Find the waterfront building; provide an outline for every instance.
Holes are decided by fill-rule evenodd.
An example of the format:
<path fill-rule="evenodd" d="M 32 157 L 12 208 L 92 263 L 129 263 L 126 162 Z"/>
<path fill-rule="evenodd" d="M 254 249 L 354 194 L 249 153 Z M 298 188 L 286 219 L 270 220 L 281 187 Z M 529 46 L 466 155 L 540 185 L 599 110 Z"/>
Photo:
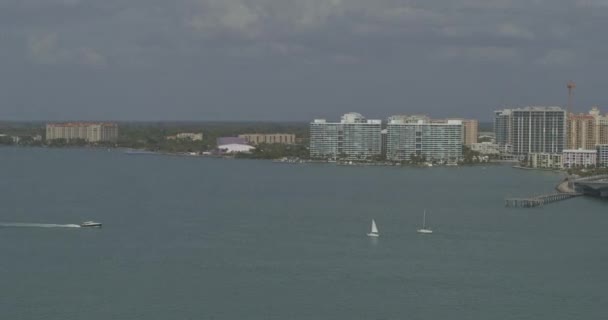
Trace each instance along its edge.
<path fill-rule="evenodd" d="M 216 139 L 216 145 L 221 146 L 219 145 L 239 144 L 243 145 L 247 145 L 247 141 L 243 138 L 235 137 L 220 137 Z"/>
<path fill-rule="evenodd" d="M 505 109 L 503 110 L 495 111 L 494 124 L 494 138 L 496 143 L 502 148 L 508 148 L 513 145 L 511 140 L 512 120 L 512 109 Z"/>
<path fill-rule="evenodd" d="M 410 161 L 414 157 L 422 157 L 428 161 L 437 161 L 445 163 L 455 163 L 462 159 L 462 122 L 459 120 L 448 120 L 444 122 L 432 122 L 421 120 L 414 122 L 403 121 L 403 119 L 395 118 L 390 117 L 387 126 L 387 159 L 393 161 Z"/>
<path fill-rule="evenodd" d="M 434 121 L 429 116 L 425 115 L 407 115 L 401 114 L 403 115 L 393 115 L 389 117 L 388 116 L 387 123 L 394 121 L 402 123 L 418 123 L 419 121 L 428 122 L 432 122 Z M 445 121 L 445 120 L 434 120 L 436 121 L 440 122 Z"/>
<path fill-rule="evenodd" d="M 485 155 L 496 155 L 500 154 L 500 147 L 498 144 L 490 142 L 482 142 L 480 143 L 474 143 L 470 145 L 471 150 L 479 153 Z"/>
<path fill-rule="evenodd" d="M 466 146 L 470 146 L 473 144 L 478 142 L 478 121 L 474 119 L 450 118 L 448 119 L 433 119 L 429 121 L 432 123 L 446 123 L 450 120 L 456 120 L 462 122 L 462 132 L 463 130 L 462 139 L 462 144 Z"/>
<path fill-rule="evenodd" d="M 256 145 L 261 143 L 270 144 L 294 144 L 296 139 L 294 134 L 278 133 L 271 134 L 241 134 L 237 137 L 245 139 L 248 143 L 252 145 Z"/>
<path fill-rule="evenodd" d="M 597 165 L 597 150 L 572 149 L 563 150 L 562 164 L 564 168 L 574 168 L 581 167 L 585 168 L 594 167 Z"/>
<path fill-rule="evenodd" d="M 381 155 L 381 120 L 371 120 L 365 119 L 360 113 L 348 113 L 343 115 L 340 122 L 328 122 L 324 119 L 315 119 L 310 125 L 310 154 L 312 158 L 331 159 L 360 160 L 370 160 Z"/>
<path fill-rule="evenodd" d="M 96 123 L 74 122 L 69 123 L 50 123 L 46 125 L 46 140 L 49 141 L 59 139 L 71 140 L 80 139 L 84 140 L 87 142 L 110 142 L 118 140 L 118 125 L 114 123 Z"/>
<path fill-rule="evenodd" d="M 201 133 L 179 133 L 177 134 L 172 136 L 168 136 L 167 139 L 170 140 L 176 140 L 189 139 L 193 141 L 202 141 L 203 139 L 203 134 Z"/>
<path fill-rule="evenodd" d="M 596 146 L 597 154 L 597 166 L 599 167 L 608 168 L 608 144 L 602 144 Z"/>
<path fill-rule="evenodd" d="M 527 162 L 528 166 L 532 168 L 555 169 L 561 169 L 563 165 L 563 154 L 537 153 L 530 153 L 527 158 Z"/>
<path fill-rule="evenodd" d="M 478 142 L 478 126 L 479 128 L 478 120 L 472 119 L 464 119 L 463 121 L 462 119 L 463 129 L 463 144 L 466 146 L 470 146 L 473 144 Z"/>
<path fill-rule="evenodd" d="M 332 122 L 328 122 L 324 119 L 315 119 L 310 125 L 310 154 L 311 158 L 322 159 L 336 159 L 338 156 L 338 135 L 342 132 L 340 123 Z"/>
<path fill-rule="evenodd" d="M 381 129 L 381 154 L 384 159 L 386 159 L 387 145 L 387 129 L 383 129 L 382 131 Z"/>
<path fill-rule="evenodd" d="M 566 139 L 566 111 L 559 107 L 526 107 L 524 108 L 506 109 L 495 112 L 495 117 L 494 124 L 495 128 L 496 142 L 500 145 L 506 148 L 512 146 L 514 154 L 521 155 L 526 155 L 530 153 L 559 153 L 563 151 Z"/>
<path fill-rule="evenodd" d="M 597 107 L 593 107 L 588 114 L 571 114 L 568 116 L 567 127 L 567 141 L 568 149 L 577 149 L 594 150 L 596 145 L 601 144 L 608 144 L 608 116 L 606 115 L 602 116 L 598 108 Z"/>
<path fill-rule="evenodd" d="M 595 148 L 598 138 L 596 127 L 596 118 L 591 114 L 569 114 L 567 122 L 567 145 L 568 149 L 582 149 L 591 150 Z"/>
<path fill-rule="evenodd" d="M 466 146 L 470 146 L 473 144 L 478 142 L 478 121 L 474 119 L 469 119 L 451 118 L 446 120 L 434 120 L 431 122 L 438 123 L 445 123 L 450 120 L 456 120 L 461 121 L 463 133 L 462 136 L 463 137 L 462 144 Z"/>
<path fill-rule="evenodd" d="M 595 129 L 596 143 L 601 145 L 608 144 L 608 114 L 601 115 L 598 107 L 593 107 L 589 113 L 590 115 L 594 117 L 595 121 Z"/>
<path fill-rule="evenodd" d="M 255 147 L 245 144 L 226 144 L 224 145 L 218 145 L 217 149 L 221 152 L 226 153 L 248 153 L 255 149 Z"/>
<path fill-rule="evenodd" d="M 493 132 L 479 132 L 478 137 L 478 141 L 481 140 L 488 140 L 491 142 L 496 143 L 496 141 L 495 132 L 491 131 Z"/>

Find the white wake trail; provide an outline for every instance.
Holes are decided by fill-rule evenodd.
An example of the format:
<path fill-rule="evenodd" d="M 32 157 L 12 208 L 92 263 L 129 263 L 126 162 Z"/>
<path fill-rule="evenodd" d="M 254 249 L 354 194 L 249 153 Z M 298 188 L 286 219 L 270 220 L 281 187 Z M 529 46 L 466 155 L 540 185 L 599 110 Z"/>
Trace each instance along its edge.
<path fill-rule="evenodd" d="M 50 228 L 79 228 L 82 226 L 75 224 L 52 224 L 30 223 L 8 223 L 0 222 L 0 227 L 19 227 Z"/>

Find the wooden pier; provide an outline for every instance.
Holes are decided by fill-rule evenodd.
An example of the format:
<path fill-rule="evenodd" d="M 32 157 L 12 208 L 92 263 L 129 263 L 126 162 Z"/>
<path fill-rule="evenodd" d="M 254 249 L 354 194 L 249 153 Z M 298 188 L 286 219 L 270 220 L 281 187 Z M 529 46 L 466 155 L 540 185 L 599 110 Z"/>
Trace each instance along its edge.
<path fill-rule="evenodd" d="M 524 198 L 509 198 L 505 199 L 505 206 L 508 207 L 530 208 L 542 206 L 546 204 L 558 201 L 564 200 L 582 195 L 583 194 L 577 193 L 554 193 L 550 194 L 542 195 L 532 197 Z"/>

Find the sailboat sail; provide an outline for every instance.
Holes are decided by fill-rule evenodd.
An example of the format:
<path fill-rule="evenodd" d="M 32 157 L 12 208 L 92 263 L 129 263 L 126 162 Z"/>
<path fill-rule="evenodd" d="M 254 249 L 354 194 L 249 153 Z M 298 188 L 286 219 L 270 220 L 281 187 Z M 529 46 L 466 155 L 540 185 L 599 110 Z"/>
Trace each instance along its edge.
<path fill-rule="evenodd" d="M 378 233 L 378 230 L 376 225 L 375 220 L 372 220 L 371 233 L 376 234 L 374 233 Z"/>

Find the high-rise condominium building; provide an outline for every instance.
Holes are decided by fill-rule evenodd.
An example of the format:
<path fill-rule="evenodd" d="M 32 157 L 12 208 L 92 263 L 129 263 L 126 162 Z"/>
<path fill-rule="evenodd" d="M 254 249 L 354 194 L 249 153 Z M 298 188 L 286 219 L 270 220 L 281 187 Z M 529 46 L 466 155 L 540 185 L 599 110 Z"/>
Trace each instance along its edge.
<path fill-rule="evenodd" d="M 594 149 L 597 141 L 596 122 L 595 118 L 589 114 L 569 114 L 567 120 L 567 149 L 582 149 L 589 150 Z"/>
<path fill-rule="evenodd" d="M 445 123 L 449 120 L 458 120 L 462 122 L 462 128 L 463 132 L 462 139 L 463 137 L 462 143 L 463 145 L 470 146 L 478 142 L 478 120 L 472 119 L 468 119 L 452 118 L 445 120 L 432 120 L 433 123 Z"/>
<path fill-rule="evenodd" d="M 477 143 L 478 133 L 478 121 L 473 119 L 464 119 L 463 121 L 462 119 L 463 129 L 463 144 L 467 146 L 471 146 L 472 144 Z"/>
<path fill-rule="evenodd" d="M 387 159 L 393 161 L 407 161 L 412 160 L 412 157 L 422 157 L 428 161 L 440 161 L 448 163 L 454 163 L 462 158 L 462 146 L 463 136 L 462 121 L 458 120 L 448 120 L 444 122 L 431 122 L 423 120 L 419 120 L 415 122 L 404 121 L 398 118 L 390 118 L 387 127 Z"/>
<path fill-rule="evenodd" d="M 601 144 L 603 145 L 598 145 L 596 146 L 597 154 L 597 164 L 599 167 L 608 168 L 608 144 Z"/>
<path fill-rule="evenodd" d="M 589 113 L 590 115 L 594 117 L 595 121 L 595 128 L 596 144 L 608 144 L 608 114 L 600 115 L 600 111 L 597 107 L 593 107 Z"/>
<path fill-rule="evenodd" d="M 503 147 L 512 145 L 514 154 L 522 155 L 526 155 L 530 153 L 560 153 L 563 151 L 566 139 L 566 111 L 559 107 L 524 107 L 526 108 L 506 109 L 495 112 L 495 133 L 497 143 Z"/>
<path fill-rule="evenodd" d="M 272 144 L 295 144 L 295 134 L 275 133 L 273 134 L 241 134 L 237 137 L 244 138 L 249 144 L 256 145 L 261 143 Z"/>
<path fill-rule="evenodd" d="M 381 155 L 381 120 L 367 120 L 361 114 L 355 113 L 348 113 L 343 115 L 340 122 L 328 122 L 324 119 L 315 119 L 310 125 L 310 153 L 313 158 L 331 159 L 362 160 L 367 160 Z"/>
<path fill-rule="evenodd" d="M 601 144 L 608 144 L 608 116 L 601 116 L 598 107 L 593 107 L 588 114 L 569 114 L 567 121 L 567 145 L 569 149 L 577 149 L 594 150 L 596 145 Z"/>
<path fill-rule="evenodd" d="M 511 135 L 512 123 L 512 109 L 506 109 L 504 110 L 495 111 L 494 124 L 494 131 L 495 141 L 503 151 L 512 147 Z"/>
<path fill-rule="evenodd" d="M 80 139 L 90 142 L 107 142 L 116 141 L 118 138 L 118 125 L 114 123 L 85 123 L 79 122 L 77 123 L 51 123 L 46 125 L 46 139 L 47 141 L 59 139 L 71 140 Z"/>

